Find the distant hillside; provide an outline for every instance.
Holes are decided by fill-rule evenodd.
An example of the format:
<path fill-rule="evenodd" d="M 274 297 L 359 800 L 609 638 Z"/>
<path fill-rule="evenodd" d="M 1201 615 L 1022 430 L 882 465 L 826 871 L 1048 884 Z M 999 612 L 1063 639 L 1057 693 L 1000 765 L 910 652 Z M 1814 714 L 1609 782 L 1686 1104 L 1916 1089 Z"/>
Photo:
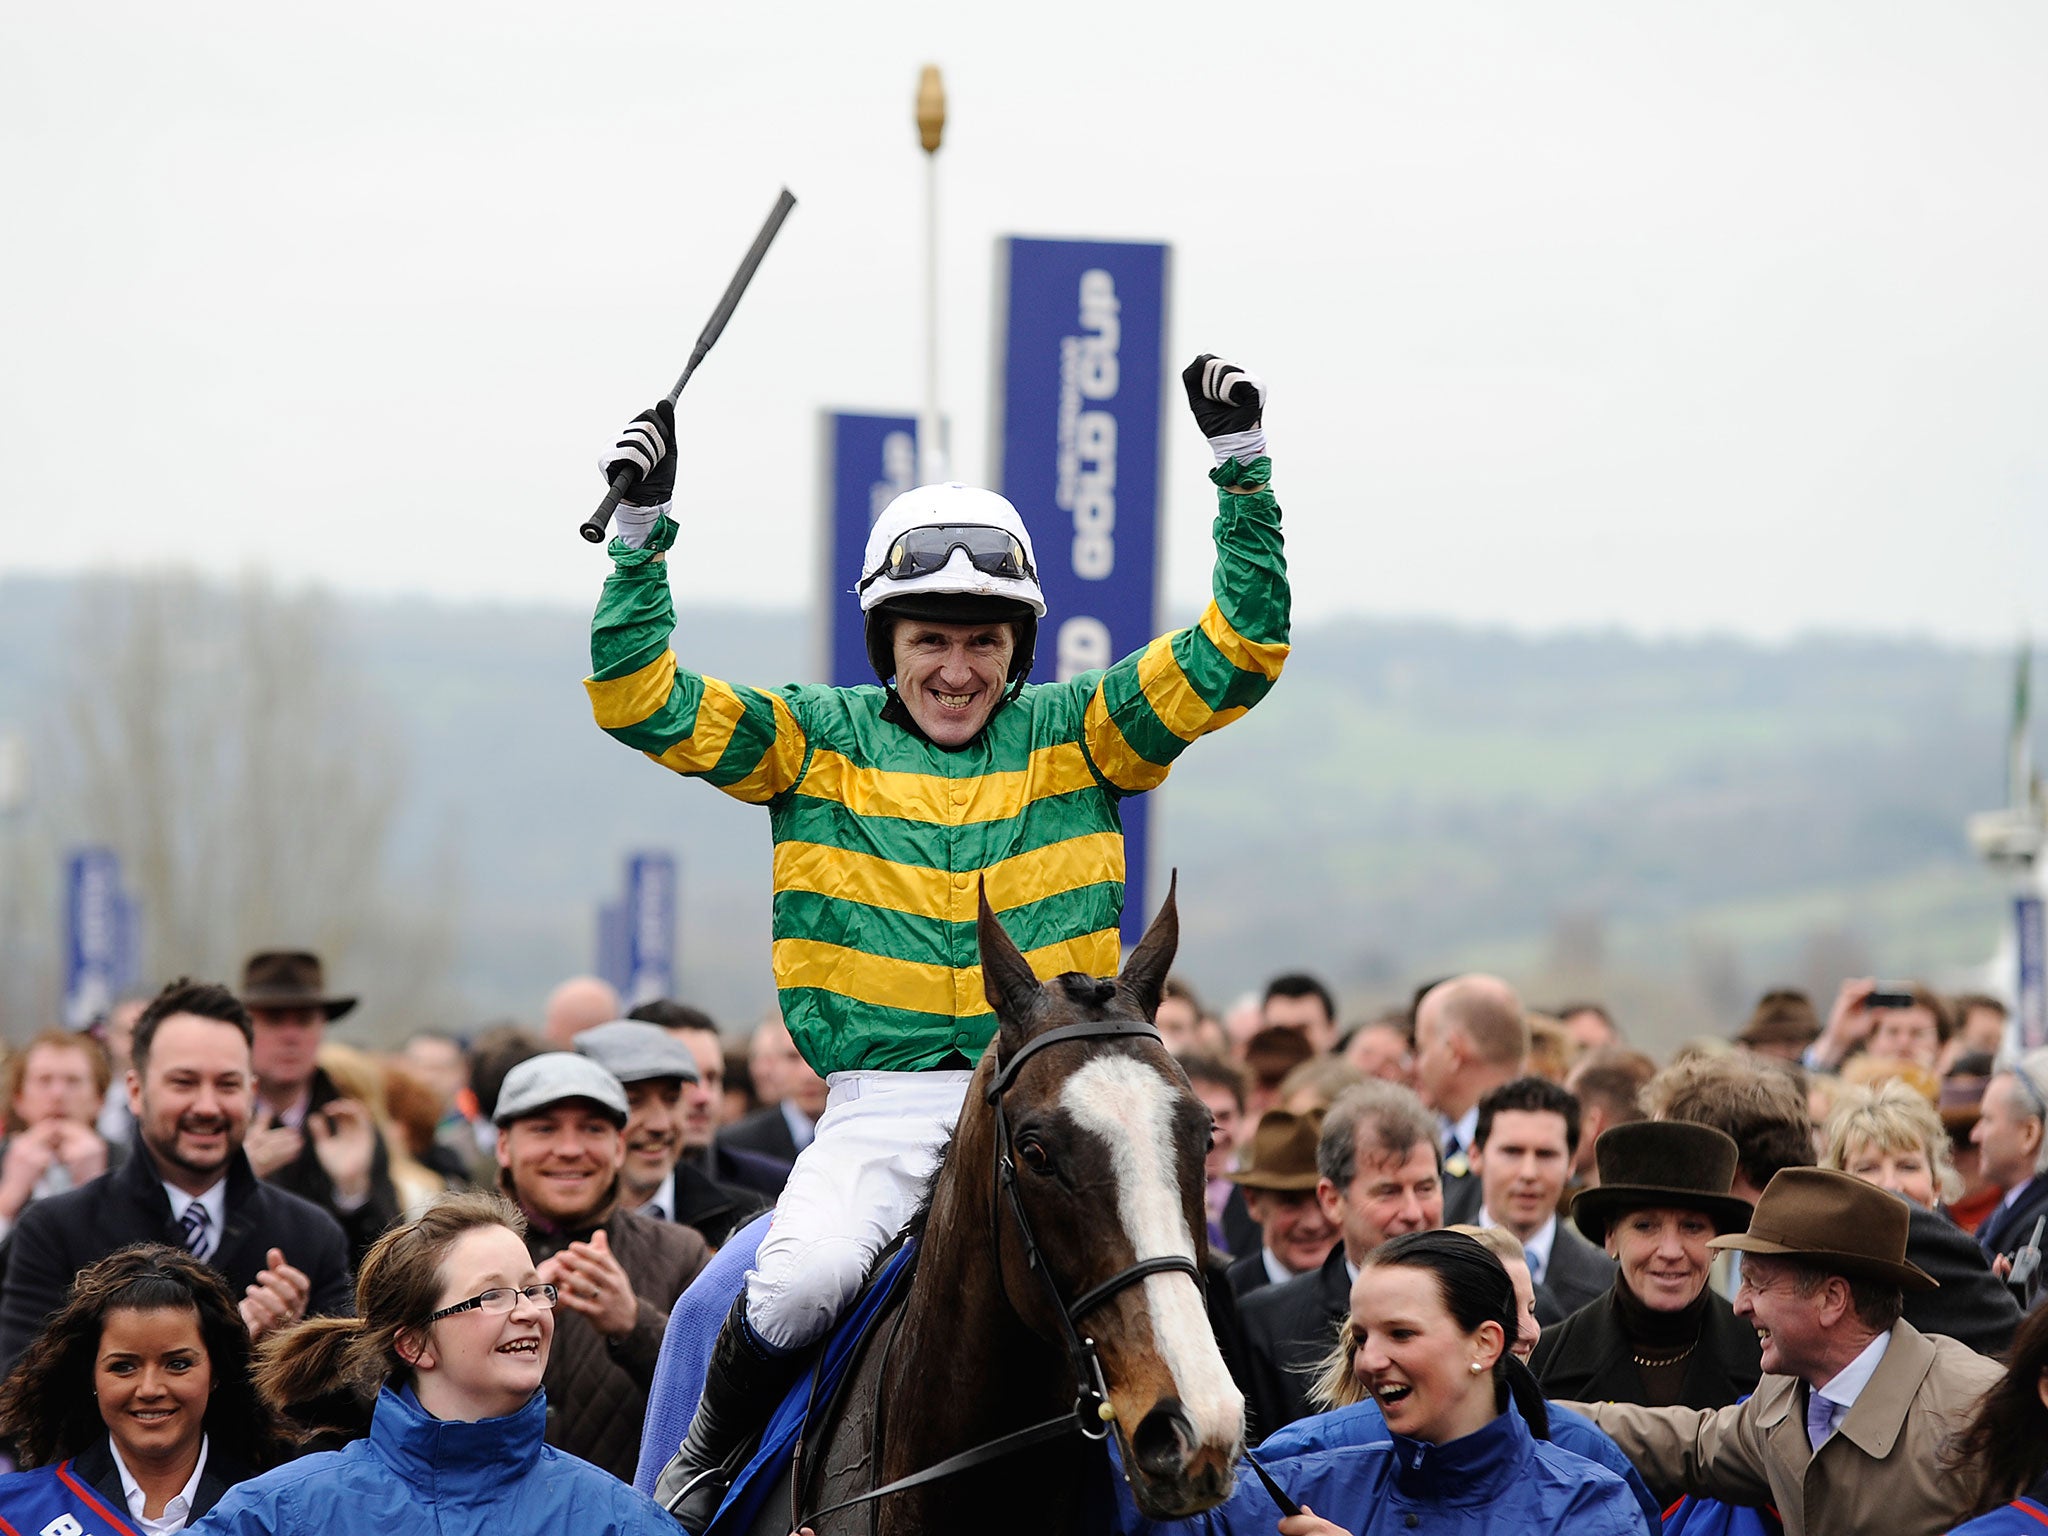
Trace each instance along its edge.
<path fill-rule="evenodd" d="M 2011 660 L 1913 642 L 1810 640 L 1775 649 L 1727 642 L 1648 643 L 1612 634 L 1537 640 L 1437 626 L 1351 622 L 1304 627 L 1283 683 L 1257 712 L 1190 751 L 1157 798 L 1159 867 L 1181 871 L 1184 974 L 1219 1005 L 1283 967 L 1320 970 L 1359 1008 L 1400 996 L 1420 977 L 1478 963 L 1509 970 L 1537 1002 L 1588 989 L 1617 999 L 1647 1039 L 1725 1025 L 1766 982 L 1819 979 L 1860 963 L 1887 974 L 1951 974 L 1985 959 L 2003 913 L 2002 892 L 1963 845 L 1963 816 L 1998 802 Z M 616 887 L 627 848 L 672 847 L 683 861 L 683 990 L 733 1021 L 767 1006 L 767 832 L 760 812 L 673 777 L 607 741 L 591 724 L 582 689 L 586 615 L 557 610 L 345 602 L 342 646 L 401 738 L 405 789 L 393 868 L 424 882 L 431 859 L 453 849 L 457 951 L 449 980 L 464 1017 L 531 1016 L 551 982 L 591 963 L 595 905 Z M 52 731 L 77 596 L 70 583 L 0 580 L 0 725 Z M 728 611 L 684 616 L 677 651 L 713 674 L 767 683 L 807 674 L 813 643 L 804 615 Z M 374 997 L 375 956 L 361 955 L 353 983 Z"/>

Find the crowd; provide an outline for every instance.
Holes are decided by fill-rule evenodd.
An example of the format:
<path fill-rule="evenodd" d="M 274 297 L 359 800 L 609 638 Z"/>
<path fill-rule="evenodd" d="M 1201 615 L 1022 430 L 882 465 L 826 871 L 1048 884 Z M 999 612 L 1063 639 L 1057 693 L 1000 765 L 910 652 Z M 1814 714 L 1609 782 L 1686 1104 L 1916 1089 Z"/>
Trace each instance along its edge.
<path fill-rule="evenodd" d="M 1660 1067 L 1595 1004 L 1533 1013 L 1497 978 L 1458 976 L 1420 990 L 1413 1005 L 1345 1029 L 1320 983 L 1290 974 L 1219 1019 L 1171 982 L 1157 1024 L 1215 1123 L 1206 1184 L 1213 1324 L 1246 1397 L 1250 1442 L 1294 1497 L 1326 1513 L 1282 1522 L 1289 1536 L 1546 1500 L 1587 1530 L 1942 1531 L 2048 1505 L 2048 1313 L 2031 1257 L 2048 1200 L 2048 1053 L 2006 1051 L 2004 1010 L 1988 998 L 1886 997 L 1848 982 L 1825 1020 L 1798 994 L 1769 993 L 1732 1041 L 1693 1041 Z M 824 1087 L 772 1016 L 737 1050 L 701 1011 L 669 1000 L 626 1011 L 601 981 L 577 977 L 548 997 L 537 1025 L 418 1037 L 378 1055 L 328 1037 L 356 1000 L 330 994 L 312 954 L 254 955 L 236 988 L 183 981 L 117 1007 L 90 1033 L 42 1033 L 6 1059 L 0 1171 L 0 1435 L 24 1472 L 0 1482 L 0 1518 L 25 1531 L 65 1514 L 87 1531 L 323 1531 L 384 1499 L 396 1531 L 423 1487 L 475 1510 L 574 1496 L 620 1531 L 675 1526 L 629 1486 L 670 1307 L 729 1235 L 772 1203 L 823 1107 Z M 1243 1532 L 1273 1528 L 1271 1504 L 1251 1480 L 1203 1525 Z"/>
<path fill-rule="evenodd" d="M 24 1470 L 0 1480 L 0 1533 L 261 1533 L 677 1530 L 627 1479 L 670 1490 L 682 1528 L 703 1535 L 755 1433 L 923 1199 L 997 1023 L 981 967 L 982 922 L 997 922 L 1040 971 L 1113 973 L 1125 892 L 1120 802 L 1162 783 L 1183 750 L 1262 701 L 1287 662 L 1290 600 L 1258 378 L 1209 353 L 1181 375 L 1218 491 L 1212 597 L 1199 620 L 1101 670 L 1030 684 L 1044 598 L 1025 522 L 1001 495 L 957 484 L 915 488 L 882 511 L 857 586 L 877 688 L 742 687 L 690 671 L 670 650 L 677 445 L 670 402 L 635 417 L 602 461 L 627 489 L 592 630 L 592 715 L 621 744 L 767 811 L 775 847 L 772 968 L 783 1010 L 730 1056 L 714 1020 L 673 999 L 631 1009 L 594 977 L 556 987 L 538 1024 L 415 1038 L 381 1057 L 328 1037 L 353 1007 L 305 951 L 253 955 L 236 988 L 184 979 L 114 1009 L 93 1035 L 41 1034 L 8 1062 L 0 1169 L 0 1439 Z M 1768 993 L 1739 1034 L 1655 1062 L 1596 1004 L 1533 1012 L 1497 977 L 1453 976 L 1351 1029 L 1316 978 L 1290 973 L 1218 1019 L 1169 981 L 1156 1023 L 1214 1124 L 1205 1177 L 1209 1324 L 1246 1402 L 1249 1455 L 1230 1501 L 1193 1522 L 1218 1531 L 1343 1536 L 1383 1531 L 1937 1533 L 2048 1527 L 2048 1320 L 2037 1265 L 2048 1187 L 2048 1051 L 2014 1052 L 1997 1002 L 1850 981 L 1825 1019 L 1798 993 Z M 687 1391 L 663 1368 L 663 1333 L 745 1253 L 750 1264 Z"/>

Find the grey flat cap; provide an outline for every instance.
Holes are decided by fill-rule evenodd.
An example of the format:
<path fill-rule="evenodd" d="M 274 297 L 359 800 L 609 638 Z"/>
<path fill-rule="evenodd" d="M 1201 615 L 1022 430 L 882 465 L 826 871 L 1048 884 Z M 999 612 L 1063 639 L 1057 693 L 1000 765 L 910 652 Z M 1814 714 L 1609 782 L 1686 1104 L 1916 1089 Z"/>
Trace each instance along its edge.
<path fill-rule="evenodd" d="M 619 1019 L 583 1030 L 574 1037 L 574 1050 L 598 1063 L 624 1084 L 660 1079 L 679 1079 L 694 1083 L 701 1080 L 692 1051 L 663 1029 L 651 1023 Z"/>
<path fill-rule="evenodd" d="M 583 1099 L 595 1104 L 623 1129 L 629 1117 L 628 1101 L 620 1081 L 595 1061 L 574 1053 L 556 1051 L 534 1056 L 512 1068 L 503 1081 L 493 1119 L 499 1127 L 569 1099 Z"/>

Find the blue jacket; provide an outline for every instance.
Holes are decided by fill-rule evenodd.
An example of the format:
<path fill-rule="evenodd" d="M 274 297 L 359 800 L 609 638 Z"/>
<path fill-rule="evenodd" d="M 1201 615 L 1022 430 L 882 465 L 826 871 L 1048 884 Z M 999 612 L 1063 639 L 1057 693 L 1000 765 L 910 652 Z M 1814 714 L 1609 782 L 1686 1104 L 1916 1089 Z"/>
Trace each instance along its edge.
<path fill-rule="evenodd" d="M 473 1422 L 440 1421 L 422 1409 L 411 1391 L 385 1388 L 377 1400 L 370 1436 L 339 1451 L 308 1456 L 234 1488 L 192 1532 L 216 1536 L 519 1536 L 574 1532 L 578 1536 L 676 1536 L 677 1525 L 651 1501 L 596 1467 L 544 1444 L 546 1393 L 538 1391 L 516 1414 Z"/>
<path fill-rule="evenodd" d="M 2043 1473 L 2021 1498 L 1956 1527 L 1950 1536 L 2048 1536 L 2048 1473 Z"/>
<path fill-rule="evenodd" d="M 1371 1444 L 1340 1444 L 1270 1457 L 1263 1448 L 1258 1457 L 1289 1495 L 1356 1536 L 1643 1536 L 1648 1530 L 1642 1510 L 1620 1477 L 1578 1456 L 1535 1438 L 1513 1406 L 1480 1431 L 1440 1446 L 1392 1435 Z M 1183 1532 L 1195 1536 L 1273 1536 L 1280 1513 L 1257 1476 L 1245 1468 L 1226 1504 L 1195 1519 L 1152 1526 L 1158 1536 Z"/>
<path fill-rule="evenodd" d="M 1349 1406 L 1302 1419 L 1275 1432 L 1256 1451 L 1262 1463 L 1270 1467 L 1273 1459 L 1301 1452 L 1329 1450 L 1391 1440 L 1381 1409 L 1369 1398 Z M 1661 1527 L 1662 1509 L 1634 1467 L 1613 1440 L 1587 1417 L 1553 1403 L 1547 1405 L 1551 1444 L 1613 1472 L 1627 1484 L 1653 1532 Z"/>

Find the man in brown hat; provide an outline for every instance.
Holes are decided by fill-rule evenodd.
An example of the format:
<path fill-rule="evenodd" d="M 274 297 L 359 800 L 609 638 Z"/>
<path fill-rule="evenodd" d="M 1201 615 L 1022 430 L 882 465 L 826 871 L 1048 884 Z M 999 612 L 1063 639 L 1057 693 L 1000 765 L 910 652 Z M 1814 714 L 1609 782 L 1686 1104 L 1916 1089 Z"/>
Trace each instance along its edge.
<path fill-rule="evenodd" d="M 1251 1142 L 1246 1165 L 1226 1176 L 1243 1191 L 1247 1210 L 1261 1230 L 1261 1246 L 1234 1261 L 1226 1273 L 1234 1295 L 1241 1297 L 1268 1284 L 1277 1284 L 1321 1268 L 1339 1237 L 1338 1229 L 1323 1210 L 1316 1194 L 1319 1177 L 1317 1149 L 1323 1117 L 1320 1111 L 1302 1114 L 1272 1109 L 1261 1117 Z"/>
<path fill-rule="evenodd" d="M 1787 1168 L 1775 1176 L 1758 1201 L 1747 1233 L 1716 1237 L 1710 1244 L 1745 1255 L 1735 1310 L 1756 1329 L 1762 1346 L 1763 1379 L 1747 1401 L 1714 1411 L 1574 1403 L 1620 1444 L 1660 1498 L 1682 1492 L 1779 1511 L 1787 1536 L 1837 1536 L 1882 1531 L 1888 1536 L 1939 1536 L 1960 1522 L 1970 1510 L 1969 1479 L 1946 1472 L 1942 1455 L 1980 1396 L 2003 1375 L 1995 1363 L 1945 1336 L 1924 1335 L 1900 1318 L 1904 1290 L 1932 1289 L 1937 1282 L 1905 1259 L 1909 1223 L 1905 1201 L 1849 1175 L 1811 1168 Z"/>
<path fill-rule="evenodd" d="M 327 1025 L 355 1008 L 355 997 L 328 995 L 319 956 L 307 951 L 264 951 L 251 956 L 245 966 L 240 996 L 254 1024 L 251 1058 L 257 1094 L 244 1148 L 256 1175 L 331 1212 L 348 1237 L 353 1265 L 399 1213 L 400 1205 L 389 1173 L 388 1160 L 368 1106 L 342 1095 L 317 1061 Z"/>

